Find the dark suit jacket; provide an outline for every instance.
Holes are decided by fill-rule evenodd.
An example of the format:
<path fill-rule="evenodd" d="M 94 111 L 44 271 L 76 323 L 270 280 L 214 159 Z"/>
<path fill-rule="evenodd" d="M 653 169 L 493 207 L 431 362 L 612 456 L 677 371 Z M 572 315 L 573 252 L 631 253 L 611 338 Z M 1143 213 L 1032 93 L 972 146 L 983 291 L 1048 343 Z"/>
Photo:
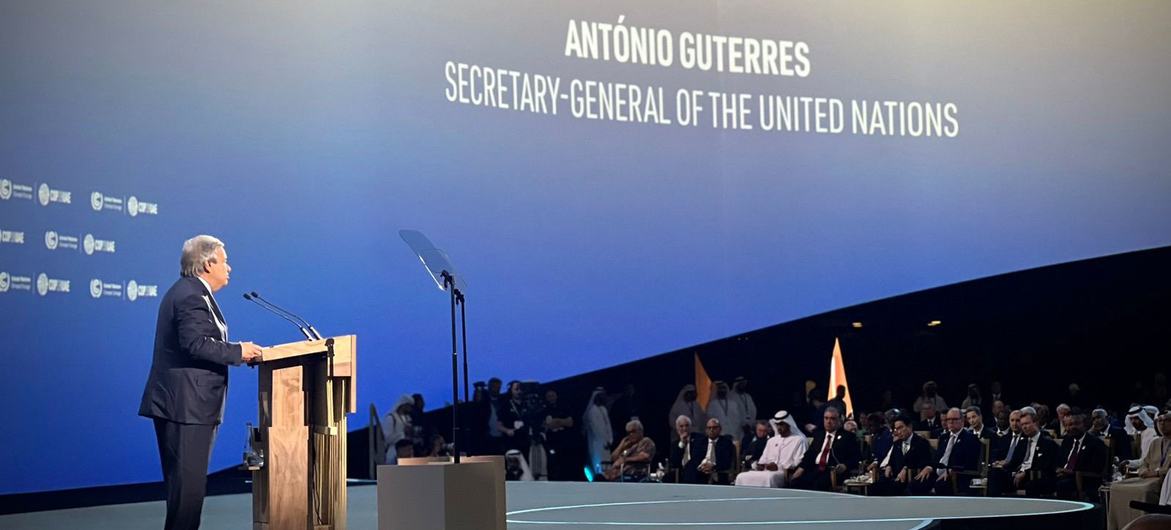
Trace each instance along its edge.
<path fill-rule="evenodd" d="M 935 459 L 928 441 L 920 436 L 912 434 L 910 438 L 911 445 L 909 450 L 905 455 L 901 449 L 902 442 L 896 442 L 894 449 L 890 454 L 890 460 L 888 464 L 892 469 L 892 476 L 896 476 L 906 467 L 917 470 L 933 464 Z M 887 454 L 883 454 L 875 461 L 880 464 Z"/>
<path fill-rule="evenodd" d="M 1058 444 L 1043 431 L 1039 438 L 1031 466 L 1030 471 L 1034 471 L 1040 473 L 1042 481 L 1046 479 L 1051 480 L 1054 478 L 1060 455 L 1060 448 Z M 1025 454 L 1027 454 L 1028 442 L 1028 438 L 1023 438 L 1022 443 L 1026 450 L 1020 459 L 1020 463 L 1012 471 L 1019 470 L 1021 464 L 1023 464 Z M 1064 464 L 1063 460 L 1060 464 Z"/>
<path fill-rule="evenodd" d="M 1110 425 L 1101 439 L 1108 438 L 1112 440 L 1112 447 L 1114 452 L 1114 456 L 1124 460 L 1128 460 L 1132 459 L 1131 438 L 1124 429 L 1116 426 Z"/>
<path fill-rule="evenodd" d="M 1097 473 L 1102 473 L 1106 465 L 1107 449 L 1104 443 L 1094 435 L 1088 434 L 1083 437 L 1083 443 L 1080 448 L 1074 471 Z M 1058 467 L 1064 467 L 1068 461 L 1071 451 L 1076 440 L 1069 435 L 1062 441 L 1056 465 Z"/>
<path fill-rule="evenodd" d="M 697 480 L 697 467 L 704 458 L 706 449 L 706 437 L 697 433 L 690 433 L 690 453 L 689 460 L 686 465 L 682 464 L 683 453 L 684 449 L 679 447 L 679 442 L 672 443 L 669 458 L 669 465 L 672 469 L 676 469 L 680 470 L 679 481 L 687 483 L 695 483 Z"/>
<path fill-rule="evenodd" d="M 872 436 L 871 443 L 871 449 L 870 460 L 876 463 L 881 463 L 882 459 L 887 455 L 893 440 L 893 436 L 890 429 L 884 427 L 882 430 Z"/>
<path fill-rule="evenodd" d="M 222 421 L 224 400 L 228 378 L 228 365 L 242 363 L 241 345 L 227 342 L 215 321 L 216 316 L 227 326 L 211 294 L 198 278 L 185 277 L 178 280 L 166 293 L 161 300 L 157 319 L 153 359 L 138 415 L 189 424 L 218 424 Z"/>
<path fill-rule="evenodd" d="M 982 445 L 978 437 L 968 430 L 961 430 L 953 447 L 946 467 L 940 462 L 946 450 L 951 434 L 946 431 L 940 434 L 938 446 L 932 466 L 937 469 L 945 468 L 962 471 L 975 471 L 979 466 L 979 461 L 982 450 Z"/>
<path fill-rule="evenodd" d="M 835 438 L 832 442 L 829 456 L 827 460 L 827 468 L 832 468 L 839 464 L 845 464 L 848 470 L 857 470 L 860 458 L 860 448 L 855 434 L 840 428 L 835 434 Z M 817 471 L 817 461 L 824 446 L 826 433 L 825 429 L 818 429 L 815 434 L 812 442 L 805 453 L 800 466 L 804 469 L 806 473 Z"/>
<path fill-rule="evenodd" d="M 1010 449 L 1014 433 L 1010 431 L 1006 434 L 995 441 L 992 446 L 991 451 L 991 461 L 1007 460 L 1009 449 Z M 1022 438 L 1019 438 L 1017 447 L 1013 453 L 1013 457 L 1011 461 L 1006 462 L 1004 467 L 1011 470 L 1015 470 L 1023 460 L 1026 444 L 1021 442 L 1027 442 L 1022 433 L 1015 433 Z"/>

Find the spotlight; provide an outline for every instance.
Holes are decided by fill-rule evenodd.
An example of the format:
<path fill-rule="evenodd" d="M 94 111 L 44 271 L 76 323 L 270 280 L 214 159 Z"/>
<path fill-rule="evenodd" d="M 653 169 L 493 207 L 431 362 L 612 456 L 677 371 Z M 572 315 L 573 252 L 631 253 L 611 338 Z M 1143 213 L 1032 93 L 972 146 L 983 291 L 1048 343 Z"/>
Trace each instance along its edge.
<path fill-rule="evenodd" d="M 938 326 L 942 324 L 942 321 L 938 320 L 932 320 L 927 323 L 928 328 L 929 327 L 934 327 Z"/>
<path fill-rule="evenodd" d="M 863 327 L 863 323 L 859 321 L 856 321 L 852 323 L 852 327 L 856 329 L 859 329 Z"/>

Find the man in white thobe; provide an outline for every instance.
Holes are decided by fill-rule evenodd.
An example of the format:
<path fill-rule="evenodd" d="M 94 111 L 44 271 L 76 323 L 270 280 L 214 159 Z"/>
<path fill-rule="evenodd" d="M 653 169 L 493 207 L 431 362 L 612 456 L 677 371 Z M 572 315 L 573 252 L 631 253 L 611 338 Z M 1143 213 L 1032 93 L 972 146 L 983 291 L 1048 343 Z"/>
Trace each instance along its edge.
<path fill-rule="evenodd" d="M 776 413 L 770 423 L 777 434 L 768 443 L 753 470 L 740 473 L 737 477 L 735 484 L 739 486 L 769 487 L 778 488 L 785 486 L 787 473 L 799 465 L 806 451 L 807 439 L 801 435 L 795 422 L 787 411 L 781 410 Z"/>

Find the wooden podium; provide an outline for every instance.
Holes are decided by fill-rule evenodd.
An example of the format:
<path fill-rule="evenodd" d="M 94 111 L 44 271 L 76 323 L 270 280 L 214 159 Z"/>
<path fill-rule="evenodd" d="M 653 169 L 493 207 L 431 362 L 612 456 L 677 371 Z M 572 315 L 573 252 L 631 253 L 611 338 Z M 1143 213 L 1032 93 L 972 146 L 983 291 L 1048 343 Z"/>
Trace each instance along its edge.
<path fill-rule="evenodd" d="M 264 465 L 253 471 L 253 530 L 341 530 L 346 528 L 346 442 L 347 428 L 346 413 L 356 413 L 356 336 L 349 335 L 279 345 L 264 349 L 259 366 L 259 427 L 255 448 L 264 452 Z"/>

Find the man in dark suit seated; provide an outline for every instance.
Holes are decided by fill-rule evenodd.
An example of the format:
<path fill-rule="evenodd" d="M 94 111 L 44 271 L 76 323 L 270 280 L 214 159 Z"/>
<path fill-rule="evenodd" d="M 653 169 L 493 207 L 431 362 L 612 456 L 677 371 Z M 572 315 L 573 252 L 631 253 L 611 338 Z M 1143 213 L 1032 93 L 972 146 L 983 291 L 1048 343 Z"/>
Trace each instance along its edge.
<path fill-rule="evenodd" d="M 941 495 L 966 495 L 970 493 L 970 483 L 972 476 L 963 474 L 977 471 L 982 448 L 980 441 L 974 434 L 964 428 L 964 419 L 958 408 L 950 408 L 944 418 L 945 429 L 939 438 L 935 461 L 932 467 L 936 476 L 934 488 L 935 493 Z M 955 482 L 953 487 L 953 477 Z"/>
<path fill-rule="evenodd" d="M 933 482 L 929 471 L 923 479 L 917 479 L 922 469 L 928 469 L 933 459 L 930 445 L 927 440 L 915 434 L 912 429 L 910 419 L 903 417 L 895 418 L 892 440 L 884 454 L 875 454 L 875 460 L 870 466 L 870 471 L 874 472 L 876 480 L 871 490 L 875 496 L 914 495 L 922 495 L 929 492 Z"/>
<path fill-rule="evenodd" d="M 722 434 L 722 426 L 719 420 L 711 417 L 707 422 L 705 431 L 706 437 L 697 444 L 701 447 L 701 459 L 696 469 L 696 476 L 698 483 L 731 484 L 731 473 L 734 469 L 735 448 L 731 437 Z"/>
<path fill-rule="evenodd" d="M 1076 473 L 1083 473 L 1082 493 L 1091 498 L 1096 498 L 1098 489 L 1102 482 L 1107 459 L 1107 449 L 1104 443 L 1096 437 L 1087 433 L 1085 429 L 1086 418 L 1084 414 L 1074 413 L 1069 416 L 1067 434 L 1062 442 L 1058 461 L 1064 464 L 1056 469 L 1056 490 L 1058 498 L 1075 499 L 1079 497 L 1076 480 Z"/>
<path fill-rule="evenodd" d="M 697 469 L 704 456 L 704 451 L 706 447 L 706 438 L 700 434 L 691 432 L 692 421 L 687 415 L 681 415 L 676 418 L 675 424 L 678 441 L 671 445 L 668 463 L 669 468 L 678 472 L 674 478 L 682 483 L 701 484 Z"/>
<path fill-rule="evenodd" d="M 920 412 L 920 417 L 914 422 L 913 426 L 915 431 L 925 431 L 929 433 L 932 438 L 937 438 L 941 428 L 938 418 L 938 411 L 935 410 L 933 402 L 926 401 L 921 405 Z"/>
<path fill-rule="evenodd" d="M 987 439 L 991 442 L 999 439 L 995 430 L 983 422 L 983 414 L 980 408 L 976 407 L 970 407 L 964 412 L 967 431 L 968 430 L 982 440 Z"/>
<path fill-rule="evenodd" d="M 828 491 L 832 490 L 832 474 L 836 474 L 838 480 L 843 481 L 858 468 L 860 456 L 860 448 L 855 435 L 841 428 L 841 417 L 837 409 L 827 407 L 823 414 L 823 428 L 817 431 L 799 466 L 794 473 L 792 480 L 795 488 Z"/>
<path fill-rule="evenodd" d="M 1092 411 L 1092 418 L 1089 433 L 1105 442 L 1109 439 L 1113 455 L 1121 460 L 1132 460 L 1132 443 L 1131 438 L 1124 429 L 1116 425 L 1111 424 L 1108 412 L 1104 409 L 1099 408 Z"/>
<path fill-rule="evenodd" d="M 1012 476 L 1019 468 L 1024 459 L 1028 441 L 1020 429 L 1021 410 L 1015 410 L 1010 413 L 1010 429 L 1008 433 L 1000 438 L 1000 443 L 993 447 L 992 463 L 989 469 L 988 484 L 987 492 L 989 496 L 999 496 L 1013 490 Z"/>
<path fill-rule="evenodd" d="M 260 359 L 262 349 L 251 342 L 228 342 L 227 325 L 213 294 L 228 284 L 231 269 L 223 243 L 214 237 L 201 235 L 184 242 L 181 256 L 181 277 L 161 298 L 157 319 L 152 363 L 141 401 L 138 415 L 153 418 L 166 493 L 166 529 L 198 528 L 206 489 L 206 478 L 210 454 L 218 426 L 222 422 L 229 366 Z"/>
<path fill-rule="evenodd" d="M 1029 406 L 1022 410 L 1020 422 L 1021 430 L 1026 442 L 1026 450 L 1023 461 L 1012 477 L 1013 486 L 1017 489 L 1024 489 L 1027 496 L 1038 497 L 1052 494 L 1055 490 L 1057 459 L 1061 448 L 1046 433 L 1042 432 L 1037 419 L 1037 412 Z"/>

